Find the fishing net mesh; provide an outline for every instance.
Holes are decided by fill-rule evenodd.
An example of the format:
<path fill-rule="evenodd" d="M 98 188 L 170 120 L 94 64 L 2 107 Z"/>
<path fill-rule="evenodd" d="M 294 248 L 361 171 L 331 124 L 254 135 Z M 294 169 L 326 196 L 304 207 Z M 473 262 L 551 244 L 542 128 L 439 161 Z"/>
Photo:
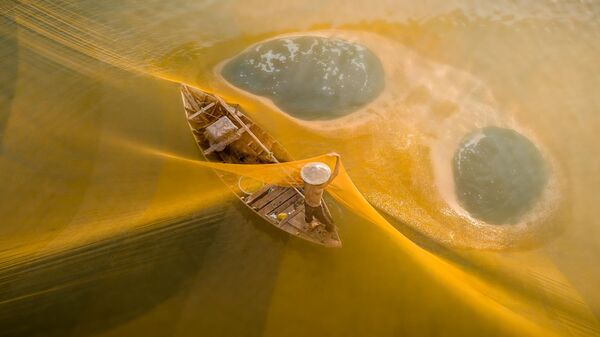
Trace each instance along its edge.
<path fill-rule="evenodd" d="M 18 279 L 29 272 L 18 268 L 64 252 L 77 253 L 78 249 L 125 234 L 136 235 L 170 224 L 165 220 L 197 216 L 204 209 L 230 201 L 232 194 L 219 183 L 212 169 L 276 185 L 300 185 L 299 170 L 305 163 L 318 160 L 333 168 L 336 156 L 324 155 L 286 163 L 263 165 L 231 165 L 201 161 L 185 122 L 175 81 L 204 86 L 242 105 L 257 122 L 275 135 L 297 157 L 340 149 L 351 173 L 343 166 L 326 191 L 345 209 L 347 224 L 338 222 L 345 251 L 357 253 L 351 261 L 359 260 L 358 241 L 375 233 L 384 237 L 368 250 L 383 254 L 356 270 L 348 263 L 346 279 L 360 278 L 361 274 L 373 275 L 366 286 L 380 291 L 390 278 L 399 282 L 389 286 L 390 294 L 402 294 L 386 313 L 376 310 L 382 302 L 356 309 L 338 308 L 346 317 L 323 324 L 335 331 L 354 333 L 352 321 L 358 316 L 391 324 L 385 332 L 382 323 L 371 326 L 383 335 L 396 334 L 404 328 L 392 325 L 401 316 L 426 320 L 423 326 L 410 326 L 413 332 L 433 324 L 477 335 L 597 335 L 599 326 L 593 311 L 600 302 L 597 286 L 582 296 L 544 251 L 501 254 L 477 249 L 465 251 L 411 240 L 398 230 L 402 223 L 422 229 L 433 237 L 451 237 L 456 244 L 490 240 L 494 235 L 461 235 L 462 225 L 423 196 L 437 195 L 433 188 L 420 189 L 411 185 L 435 186 L 427 163 L 429 151 L 419 139 L 405 134 L 426 134 L 404 124 L 410 116 L 394 110 L 386 122 L 395 131 L 388 136 L 384 125 L 367 129 L 375 136 L 356 140 L 354 132 L 341 132 L 329 137 L 273 113 L 259 113 L 270 108 L 238 94 L 214 77 L 213 66 L 252 43 L 277 34 L 337 20 L 354 22 L 375 11 L 385 13 L 389 10 L 368 0 L 354 8 L 346 3 L 296 2 L 294 11 L 280 2 L 250 1 L 233 6 L 217 1 L 146 1 L 143 6 L 122 6 L 120 1 L 77 2 L 67 1 L 4 1 L 0 3 L 1 65 L 0 133 L 0 309 L 7 317 L 42 293 L 55 292 L 81 280 L 44 285 L 41 291 L 10 292 Z M 274 337 L 297 312 L 286 316 L 287 298 L 302 291 L 286 289 L 282 280 L 272 301 L 268 325 Z M 436 72 L 453 74 L 446 82 L 436 78 L 422 86 L 432 86 L 448 100 L 459 100 L 447 89 L 458 82 L 470 96 L 481 94 L 481 86 L 462 74 L 444 68 Z M 292 281 L 312 262 L 292 251 L 277 276 Z M 364 198 L 367 194 L 397 218 L 393 224 Z M 418 59 L 405 52 L 415 79 L 428 77 L 417 70 Z M 380 22 L 371 26 L 382 34 L 391 30 Z M 384 199 L 384 189 L 397 191 L 395 200 Z M 319 15 L 305 15 L 305 8 L 322 8 Z M 598 272 L 594 270 L 576 274 L 579 280 Z M 331 289 L 346 284 L 334 277 Z M 272 19 L 265 18 L 263 8 L 271 8 Z M 485 110 L 482 104 L 470 104 L 471 110 Z M 410 36 L 419 32 L 394 28 Z M 436 331 L 433 327 L 431 333 L 451 334 L 452 330 Z M 316 144 L 306 144 L 311 136 Z"/>

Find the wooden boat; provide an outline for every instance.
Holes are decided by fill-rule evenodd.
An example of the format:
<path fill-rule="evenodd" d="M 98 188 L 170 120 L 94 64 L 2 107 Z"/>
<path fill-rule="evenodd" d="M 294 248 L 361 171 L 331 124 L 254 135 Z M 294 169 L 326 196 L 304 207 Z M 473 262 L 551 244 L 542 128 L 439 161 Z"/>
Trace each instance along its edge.
<path fill-rule="evenodd" d="M 181 92 L 186 118 L 197 143 L 206 160 L 213 162 L 244 164 L 270 164 L 292 160 L 287 151 L 274 139 L 251 120 L 242 112 L 239 106 L 226 103 L 219 97 L 189 86 L 181 84 Z M 323 224 L 318 223 L 307 224 L 305 220 L 304 197 L 302 188 L 290 186 L 278 186 L 266 184 L 254 191 L 248 192 L 240 184 L 242 178 L 216 170 L 219 176 L 244 204 L 270 224 L 295 236 L 313 243 L 329 247 L 341 247 L 341 241 L 336 229 L 328 232 Z M 325 212 L 331 216 L 324 199 L 321 204 Z"/>

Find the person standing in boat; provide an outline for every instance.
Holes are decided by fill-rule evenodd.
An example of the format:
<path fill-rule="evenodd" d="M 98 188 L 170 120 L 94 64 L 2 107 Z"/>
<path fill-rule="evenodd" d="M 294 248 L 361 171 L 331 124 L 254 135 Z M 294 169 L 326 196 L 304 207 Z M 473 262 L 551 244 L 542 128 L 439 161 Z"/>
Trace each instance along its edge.
<path fill-rule="evenodd" d="M 322 198 L 324 189 L 332 182 L 339 172 L 339 155 L 336 154 L 336 163 L 333 173 L 327 165 L 321 162 L 311 162 L 303 166 L 301 170 L 301 177 L 304 182 L 304 191 L 305 221 L 312 229 L 316 228 L 319 224 L 323 224 L 328 232 L 333 232 L 335 229 L 332 217 L 327 208 L 323 205 Z"/>

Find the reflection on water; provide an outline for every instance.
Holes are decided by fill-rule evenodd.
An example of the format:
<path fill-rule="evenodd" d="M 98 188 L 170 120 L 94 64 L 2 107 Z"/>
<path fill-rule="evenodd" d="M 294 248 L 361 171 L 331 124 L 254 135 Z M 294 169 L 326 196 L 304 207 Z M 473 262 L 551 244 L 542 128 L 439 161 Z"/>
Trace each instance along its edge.
<path fill-rule="evenodd" d="M 600 188 L 599 161 L 600 98 L 598 6 L 585 1 L 472 4 L 461 0 L 418 4 L 414 2 L 304 0 L 145 1 L 143 6 L 115 0 L 91 3 L 66 1 L 0 2 L 0 40 L 2 101 L 0 102 L 0 335 L 71 335 L 117 336 L 488 336 L 600 335 L 600 271 L 595 267 L 600 250 L 596 191 Z M 351 178 L 372 204 L 389 215 L 401 232 L 384 230 L 359 216 L 360 208 L 332 206 L 345 248 L 335 251 L 321 250 L 267 227 L 242 206 L 227 207 L 217 218 L 201 216 L 227 203 L 229 193 L 211 172 L 167 156 L 151 156 L 141 147 L 192 159 L 200 158 L 184 119 L 176 83 L 180 80 L 218 94 L 239 105 L 298 159 L 335 150 L 342 156 Z M 542 197 L 532 195 L 544 183 L 519 178 L 502 180 L 504 186 L 528 187 L 517 197 L 534 201 L 532 213 L 539 207 L 547 217 L 529 217 L 529 211 L 513 226 L 471 221 L 460 209 L 453 178 L 453 154 L 468 134 L 492 126 L 516 131 L 529 141 L 496 142 L 497 148 L 517 144 L 517 155 L 533 144 L 542 153 L 548 174 Z M 365 83 L 363 74 L 382 82 L 373 82 L 366 96 L 342 89 L 347 84 L 291 63 L 274 82 L 264 77 L 263 88 L 285 81 L 288 90 L 275 91 L 283 96 L 296 90 L 312 100 L 285 109 L 286 101 L 266 93 L 266 99 L 234 89 L 214 70 L 268 40 L 289 57 L 291 50 L 272 39 L 317 36 L 363 47 L 372 57 L 371 71 L 353 72 L 351 59 L 324 52 L 322 59 L 348 65 L 349 87 Z M 319 100 L 329 108 L 327 118 L 283 112 Z M 509 178 L 512 162 L 472 168 Z M 437 270 L 416 257 L 432 256 L 453 268 Z M 561 202 L 544 202 L 552 185 Z M 323 82 L 336 91 L 331 98 L 322 89 Z M 478 174 L 475 189 L 489 185 Z M 418 246 L 401 235 L 412 231 Z M 522 211 L 507 210 L 502 219 Z M 317 59 L 306 59 L 312 70 Z M 535 160 L 522 167 L 536 168 Z M 124 146 L 127 140 L 141 148 Z"/>
<path fill-rule="evenodd" d="M 339 39 L 314 36 L 292 36 L 260 43 L 226 63 L 222 70 L 223 77 L 238 87 L 255 94 L 271 98 L 276 105 L 294 117 L 311 120 L 318 119 L 331 119 L 342 116 L 371 101 L 380 93 L 384 84 L 383 70 L 379 60 L 374 54 L 363 46 Z"/>
<path fill-rule="evenodd" d="M 460 203 L 474 217 L 493 224 L 504 224 L 517 222 L 524 213 L 530 210 L 541 194 L 546 185 L 548 174 L 541 154 L 534 144 L 514 130 L 492 127 L 488 127 L 468 135 L 454 155 L 453 168 L 456 192 Z"/>

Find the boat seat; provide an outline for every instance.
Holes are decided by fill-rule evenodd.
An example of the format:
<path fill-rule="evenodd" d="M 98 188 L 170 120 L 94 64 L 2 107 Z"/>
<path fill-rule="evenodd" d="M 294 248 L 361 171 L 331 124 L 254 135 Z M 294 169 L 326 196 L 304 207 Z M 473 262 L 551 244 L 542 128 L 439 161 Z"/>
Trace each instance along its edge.
<path fill-rule="evenodd" d="M 188 116 L 188 120 L 192 120 L 194 119 L 203 113 L 207 111 L 214 106 L 215 106 L 215 102 L 213 102 L 205 106 L 191 115 Z"/>

